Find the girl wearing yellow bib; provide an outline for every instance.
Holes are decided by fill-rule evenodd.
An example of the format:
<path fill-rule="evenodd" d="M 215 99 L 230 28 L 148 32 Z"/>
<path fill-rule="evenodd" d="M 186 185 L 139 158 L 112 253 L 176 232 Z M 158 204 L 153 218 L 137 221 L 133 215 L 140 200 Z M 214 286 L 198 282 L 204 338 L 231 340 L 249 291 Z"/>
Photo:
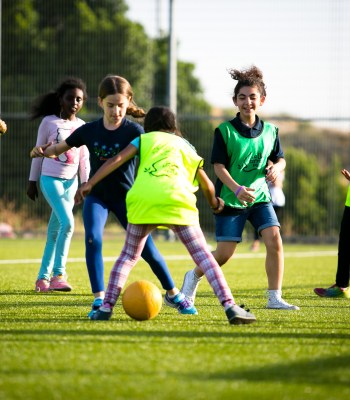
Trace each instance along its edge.
<path fill-rule="evenodd" d="M 157 131 L 140 136 L 139 147 L 136 140 L 131 143 L 140 149 L 140 160 L 136 180 L 126 197 L 128 222 L 135 224 L 152 224 L 156 221 L 164 225 L 192 225 L 199 224 L 199 218 L 195 193 L 198 189 L 196 178 L 197 170 L 203 166 L 203 160 L 183 138 L 166 132 Z"/>
<path fill-rule="evenodd" d="M 333 298 L 337 297 L 350 299 L 350 289 L 349 285 L 350 279 L 350 248 L 349 244 L 350 234 L 350 185 L 349 185 L 340 229 L 338 245 L 338 260 L 335 284 L 327 288 L 315 288 L 314 291 L 318 296 L 323 297 Z M 350 172 L 344 169 L 341 172 L 346 179 L 350 182 Z"/>
<path fill-rule="evenodd" d="M 104 303 L 90 319 L 97 320 L 108 320 L 112 316 L 112 311 L 130 272 L 140 256 L 148 235 L 159 226 L 170 227 L 184 244 L 195 262 L 204 274 L 224 309 L 230 324 L 248 324 L 256 320 L 254 315 L 235 304 L 232 294 L 220 267 L 208 249 L 204 235 L 200 227 L 195 193 L 199 185 L 214 213 L 222 212 L 224 204 L 221 198 L 215 196 L 215 187 L 202 168 L 203 160 L 189 143 L 181 137 L 176 127 L 175 115 L 167 107 L 154 107 L 146 114 L 144 128 L 147 133 L 134 140 L 120 153 L 107 161 L 77 193 L 78 201 L 89 193 L 93 186 L 106 176 L 139 153 L 139 166 L 135 181 L 127 196 L 128 227 L 124 247 L 111 272 Z M 165 302 L 172 307 L 171 302 L 166 293 Z"/>

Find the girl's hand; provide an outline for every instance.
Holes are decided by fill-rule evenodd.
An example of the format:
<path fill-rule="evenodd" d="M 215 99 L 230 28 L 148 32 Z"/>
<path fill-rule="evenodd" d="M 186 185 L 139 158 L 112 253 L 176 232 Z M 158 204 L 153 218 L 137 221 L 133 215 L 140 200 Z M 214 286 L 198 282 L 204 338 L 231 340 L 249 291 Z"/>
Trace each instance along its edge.
<path fill-rule="evenodd" d="M 50 142 L 44 145 L 40 145 L 36 146 L 31 150 L 30 155 L 31 158 L 44 157 L 45 157 L 44 152 L 48 147 L 52 145 L 52 142 Z"/>
<path fill-rule="evenodd" d="M 87 195 L 91 192 L 92 188 L 92 186 L 88 183 L 90 182 L 85 182 L 87 183 L 82 184 L 80 188 L 76 192 L 74 200 L 76 205 L 78 205 L 82 203 Z"/>
<path fill-rule="evenodd" d="M 225 203 L 224 202 L 220 197 L 215 197 L 215 205 L 211 207 L 213 211 L 214 214 L 217 214 L 222 212 L 224 208 Z"/>
<path fill-rule="evenodd" d="M 346 169 L 342 169 L 341 172 L 345 178 L 349 181 L 350 181 L 350 172 L 347 170 Z"/>
<path fill-rule="evenodd" d="M 28 187 L 27 190 L 27 196 L 33 201 L 35 201 L 36 198 L 38 198 L 38 192 L 37 185 L 35 181 L 29 181 Z"/>
<path fill-rule="evenodd" d="M 251 203 L 255 203 L 254 202 L 256 198 L 252 192 L 256 191 L 255 190 L 255 189 L 243 186 L 239 186 L 235 193 L 236 196 L 239 201 L 245 206 L 246 206 Z"/>
<path fill-rule="evenodd" d="M 280 173 L 280 172 L 275 166 L 275 164 L 271 163 L 273 164 L 269 164 L 266 168 L 266 182 L 271 182 L 271 183 L 275 182 Z"/>

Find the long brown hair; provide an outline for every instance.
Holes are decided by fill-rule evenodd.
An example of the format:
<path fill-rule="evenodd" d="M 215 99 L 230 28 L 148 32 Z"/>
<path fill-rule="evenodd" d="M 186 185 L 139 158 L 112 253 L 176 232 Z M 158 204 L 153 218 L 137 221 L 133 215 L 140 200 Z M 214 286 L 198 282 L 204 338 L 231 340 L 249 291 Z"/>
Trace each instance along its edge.
<path fill-rule="evenodd" d="M 131 115 L 136 118 L 140 118 L 146 115 L 145 111 L 141 108 L 137 106 L 133 98 L 134 96 L 132 88 L 129 82 L 124 78 L 120 76 L 114 75 L 107 75 L 100 83 L 98 93 L 98 95 L 102 101 L 107 95 L 121 94 L 130 99 L 130 104 L 126 112 L 127 115 Z"/>

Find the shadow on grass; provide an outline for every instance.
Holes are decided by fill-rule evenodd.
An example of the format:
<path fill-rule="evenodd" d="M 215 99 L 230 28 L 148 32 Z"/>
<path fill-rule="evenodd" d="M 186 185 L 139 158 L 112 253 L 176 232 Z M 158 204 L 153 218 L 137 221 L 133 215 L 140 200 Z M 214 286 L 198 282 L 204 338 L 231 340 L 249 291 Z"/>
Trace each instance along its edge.
<path fill-rule="evenodd" d="M 109 339 L 107 338 L 124 337 L 130 338 L 134 337 L 147 340 L 157 338 L 167 339 L 174 338 L 187 338 L 193 340 L 206 338 L 207 339 L 226 338 L 237 339 L 241 338 L 245 340 L 253 339 L 257 339 L 261 342 L 267 340 L 269 343 L 272 340 L 295 340 L 297 341 L 310 339 L 325 340 L 350 340 L 350 333 L 322 333 L 292 332 L 275 332 L 247 331 L 248 327 L 236 326 L 229 332 L 215 332 L 211 331 L 205 332 L 199 332 L 195 330 L 189 330 L 187 326 L 187 331 L 179 330 L 174 330 L 173 326 L 169 331 L 166 322 L 163 330 L 149 330 L 145 329 L 145 322 L 127 321 L 88 321 L 79 319 L 77 322 L 86 323 L 86 330 L 83 330 L 80 323 L 78 330 L 68 329 L 0 329 L 0 335 L 8 335 L 12 336 L 5 341 L 28 340 L 28 336 L 34 336 L 39 335 L 44 338 L 48 336 L 71 336 L 73 342 L 77 336 L 83 341 L 88 336 Z M 19 320 L 22 322 L 31 322 L 36 324 L 46 322 L 58 322 L 50 320 L 31 321 Z M 130 330 L 130 324 L 135 325 L 131 328 L 142 328 L 142 330 Z M 109 330 L 99 330 L 106 328 L 108 323 Z M 69 318 L 69 322 L 75 322 L 75 321 Z M 61 318 L 59 322 L 65 322 Z M 124 328 L 127 323 L 128 328 Z"/>
<path fill-rule="evenodd" d="M 350 362 L 350 355 L 344 355 L 342 356 L 320 357 L 309 360 L 298 362 L 279 363 L 271 366 L 264 366 L 256 368 L 247 369 L 240 371 L 233 370 L 222 373 L 206 374 L 201 374 L 200 378 L 206 380 L 246 380 L 252 382 L 284 382 L 289 385 L 294 384 L 319 384 L 331 387 L 336 393 L 336 386 L 341 386 L 348 387 L 349 383 L 348 379 L 350 372 L 349 368 Z M 344 373 L 341 373 L 342 369 Z"/>
<path fill-rule="evenodd" d="M 16 291 L 8 291 L 0 292 L 0 296 L 30 296 L 36 298 L 44 297 L 47 298 L 47 296 L 84 296 L 84 297 L 88 296 L 92 297 L 92 294 L 85 293 L 78 293 L 74 291 L 68 292 L 58 291 L 40 292 L 36 292 L 33 290 L 20 290 Z"/>

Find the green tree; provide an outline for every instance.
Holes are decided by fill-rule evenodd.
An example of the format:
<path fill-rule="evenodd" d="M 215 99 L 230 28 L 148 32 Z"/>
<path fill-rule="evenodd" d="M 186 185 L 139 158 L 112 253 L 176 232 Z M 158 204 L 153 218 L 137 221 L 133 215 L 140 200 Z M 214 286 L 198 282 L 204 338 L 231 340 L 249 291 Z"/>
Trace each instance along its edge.
<path fill-rule="evenodd" d="M 339 232 L 341 219 L 343 212 L 347 189 L 347 180 L 341 175 L 340 171 L 342 167 L 338 155 L 334 155 L 330 164 L 321 175 L 319 191 L 320 194 L 319 199 L 320 203 L 327 211 L 327 217 L 325 223 L 321 228 L 325 235 L 330 235 L 337 236 Z"/>
<path fill-rule="evenodd" d="M 40 33 L 39 24 L 39 15 L 33 7 L 33 0 L 3 0 L 2 5 L 2 108 L 2 112 L 23 112 L 27 109 L 28 99 L 35 91 L 35 77 L 36 59 L 40 64 L 40 49 L 45 46 L 45 32 Z"/>
<path fill-rule="evenodd" d="M 80 115 L 87 120 L 102 115 L 96 101 L 98 84 L 105 75 L 110 73 L 125 76 L 133 86 L 136 103 L 147 110 L 154 104 L 165 104 L 154 93 L 164 91 L 167 86 L 158 80 L 159 72 L 166 75 L 167 59 L 167 47 L 158 47 L 158 41 L 149 38 L 140 24 L 132 22 L 126 18 L 127 6 L 125 0 L 62 0 L 58 1 L 36 0 L 2 0 L 2 49 L 3 53 L 2 74 L 2 116 L 5 116 L 9 127 L 9 132 L 1 143 L 0 176 L 1 182 L 0 197 L 15 202 L 18 207 L 29 202 L 25 195 L 30 164 L 29 151 L 35 142 L 37 130 L 40 121 L 29 122 L 27 118 L 31 102 L 38 95 L 53 89 L 62 78 L 68 75 L 77 75 L 86 81 L 90 98 Z M 186 115 L 209 114 L 209 106 L 203 99 L 199 81 L 193 75 L 194 65 L 179 62 L 179 104 Z M 196 125 L 191 118 L 184 119 L 184 132 L 196 134 Z M 46 205 L 40 202 L 30 203 L 33 212 L 41 214 Z M 205 134 L 206 123 L 201 123 L 197 131 Z M 12 151 L 16 148 L 16 158 Z"/>
<path fill-rule="evenodd" d="M 285 190 L 287 210 L 286 218 L 294 234 L 303 235 L 318 235 L 319 226 L 324 225 L 327 217 L 327 211 L 323 205 L 319 202 L 319 193 L 318 191 L 320 182 L 321 174 L 320 166 L 315 155 L 307 154 L 304 150 L 288 147 L 285 151 L 287 165 L 284 189 Z"/>

